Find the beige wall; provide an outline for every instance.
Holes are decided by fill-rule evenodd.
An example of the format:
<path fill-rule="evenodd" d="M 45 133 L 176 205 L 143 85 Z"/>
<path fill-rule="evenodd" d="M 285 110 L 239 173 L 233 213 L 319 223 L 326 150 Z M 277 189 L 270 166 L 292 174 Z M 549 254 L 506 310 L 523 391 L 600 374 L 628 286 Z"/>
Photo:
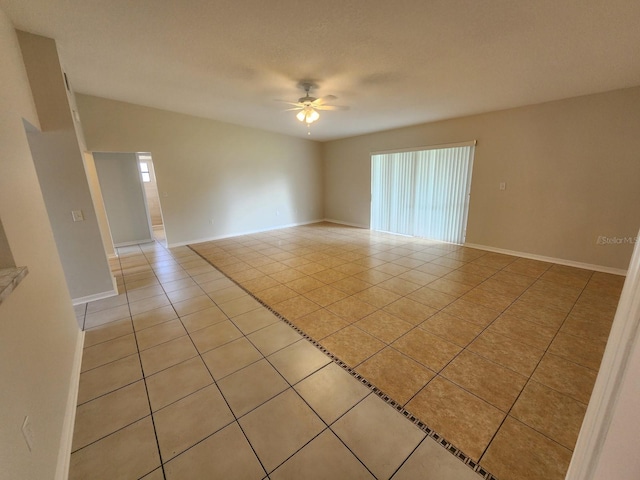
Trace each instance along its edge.
<path fill-rule="evenodd" d="M 467 237 L 467 242 L 501 249 L 626 270 L 633 248 L 632 244 L 602 246 L 596 244 L 598 237 L 635 237 L 640 225 L 640 189 L 637 184 L 640 177 L 640 87 L 628 89 L 383 132 L 324 143 L 325 181 L 324 197 L 326 218 L 368 226 L 370 210 L 370 152 L 411 147 L 477 140 L 472 185 Z M 499 191 L 499 182 L 507 182 L 506 191 Z"/>
<path fill-rule="evenodd" d="M 22 53 L 41 126 L 41 132 L 36 129 L 27 133 L 41 188 L 71 296 L 77 302 L 116 294 L 101 235 L 84 167 L 83 158 L 75 128 L 63 75 L 58 57 L 55 41 L 49 38 L 18 31 L 18 36 Z M 74 222 L 70 213 L 74 210 L 82 210 L 84 221 Z"/>
<path fill-rule="evenodd" d="M 319 143 L 259 130 L 90 96 L 77 95 L 76 99 L 88 149 L 92 151 L 150 152 L 153 158 L 168 244 L 176 244 L 233 235 L 322 219 L 322 166 Z"/>
<path fill-rule="evenodd" d="M 16 289 L 0 306 L 0 378 L 2 382 L 0 397 L 0 477 L 10 479 L 51 479 L 55 477 L 61 445 L 63 460 L 68 454 L 64 446 L 71 446 L 62 439 L 68 397 L 77 384 L 77 378 L 73 378 L 74 357 L 80 336 L 69 296 L 23 125 L 23 118 L 35 126 L 39 125 L 15 31 L 5 14 L 0 10 L 0 126 L 0 217 L 16 264 L 28 267 L 30 273 Z M 29 451 L 21 433 L 21 426 L 26 415 L 31 419 L 34 440 L 33 451 Z M 70 412 L 74 412 L 72 400 Z"/>

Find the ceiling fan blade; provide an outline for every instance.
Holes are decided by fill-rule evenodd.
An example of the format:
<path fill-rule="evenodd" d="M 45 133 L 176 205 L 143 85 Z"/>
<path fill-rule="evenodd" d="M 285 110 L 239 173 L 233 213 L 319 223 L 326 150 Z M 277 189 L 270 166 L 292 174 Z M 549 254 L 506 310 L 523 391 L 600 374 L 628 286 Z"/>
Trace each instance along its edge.
<path fill-rule="evenodd" d="M 332 101 L 337 99 L 337 97 L 333 95 L 327 95 L 322 97 L 318 98 L 311 103 L 315 106 L 322 105 L 328 101 Z"/>
<path fill-rule="evenodd" d="M 305 107 L 295 106 L 297 107 L 288 108 L 283 111 L 292 111 L 303 110 L 304 108 Z"/>
<path fill-rule="evenodd" d="M 302 108 L 304 107 L 304 104 L 303 104 L 299 102 L 293 102 L 285 100 L 275 99 L 274 101 L 291 105 Z"/>
<path fill-rule="evenodd" d="M 317 105 L 319 106 L 314 106 L 315 109 L 320 110 L 348 110 L 351 108 L 347 106 L 333 105 Z"/>

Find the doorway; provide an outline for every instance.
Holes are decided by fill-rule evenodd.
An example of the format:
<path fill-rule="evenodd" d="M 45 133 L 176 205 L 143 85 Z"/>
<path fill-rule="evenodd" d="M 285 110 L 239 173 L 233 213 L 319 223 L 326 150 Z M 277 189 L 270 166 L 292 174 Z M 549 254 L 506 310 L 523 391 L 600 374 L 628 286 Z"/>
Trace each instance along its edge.
<path fill-rule="evenodd" d="M 156 179 L 155 170 L 151 153 L 147 152 L 139 152 L 136 154 L 139 166 L 141 178 L 147 203 L 153 238 L 157 241 L 166 246 L 166 238 L 158 188 Z"/>
<path fill-rule="evenodd" d="M 151 183 L 151 177 L 155 181 L 152 169 L 151 155 L 147 153 L 95 152 L 93 156 L 113 243 L 117 247 L 150 242 L 154 240 L 151 216 L 147 198 L 145 184 Z M 162 226 L 162 214 L 157 215 L 159 208 L 159 200 L 153 210 L 159 218 Z M 142 172 L 139 156 L 143 156 L 146 172 Z"/>

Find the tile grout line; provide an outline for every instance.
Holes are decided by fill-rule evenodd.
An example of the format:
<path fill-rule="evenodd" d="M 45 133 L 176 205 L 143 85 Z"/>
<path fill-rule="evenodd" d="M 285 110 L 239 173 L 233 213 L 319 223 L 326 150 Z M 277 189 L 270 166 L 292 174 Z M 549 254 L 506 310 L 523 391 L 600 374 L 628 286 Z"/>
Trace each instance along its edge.
<path fill-rule="evenodd" d="M 133 316 L 131 312 L 129 299 L 125 276 L 123 273 L 123 286 L 125 289 L 125 293 L 127 297 L 127 304 L 130 314 L 130 319 L 137 350 L 138 360 L 143 378 L 142 379 L 144 383 L 147 402 L 149 409 L 149 415 L 152 423 L 158 456 L 160 463 L 160 468 L 164 479 L 166 480 L 166 476 L 160 448 L 158 435 L 152 408 L 146 377 L 142 363 L 136 330 L 133 321 Z M 121 257 L 118 255 L 119 262 L 122 270 Z M 147 472 L 143 477 L 150 473 L 157 470 L 155 467 L 151 472 Z M 155 271 L 152 270 L 155 277 Z M 142 248 L 140 248 L 141 252 Z"/>

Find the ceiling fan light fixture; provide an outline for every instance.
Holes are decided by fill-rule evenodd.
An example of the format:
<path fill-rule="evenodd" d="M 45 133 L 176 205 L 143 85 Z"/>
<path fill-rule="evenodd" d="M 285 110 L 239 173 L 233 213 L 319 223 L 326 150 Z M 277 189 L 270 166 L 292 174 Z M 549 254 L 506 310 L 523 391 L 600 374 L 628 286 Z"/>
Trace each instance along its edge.
<path fill-rule="evenodd" d="M 320 115 L 319 114 L 315 109 L 311 108 L 310 107 L 309 111 L 306 116 L 306 122 L 310 124 L 311 123 L 312 123 L 318 119 Z"/>
<path fill-rule="evenodd" d="M 310 89 L 317 86 L 305 82 L 298 85 L 303 87 L 305 92 L 305 96 L 299 98 L 297 102 L 292 102 L 279 100 L 290 105 L 294 108 L 287 109 L 287 111 L 295 110 L 297 119 L 302 123 L 306 123 L 307 127 L 319 119 L 320 115 L 319 110 L 348 110 L 346 106 L 333 105 L 329 103 L 337 98 L 333 95 L 327 95 L 317 98 L 310 95 Z"/>
<path fill-rule="evenodd" d="M 305 106 L 301 111 L 296 114 L 296 118 L 300 121 L 309 124 L 313 123 L 319 118 L 319 114 L 313 107 L 309 106 Z"/>

